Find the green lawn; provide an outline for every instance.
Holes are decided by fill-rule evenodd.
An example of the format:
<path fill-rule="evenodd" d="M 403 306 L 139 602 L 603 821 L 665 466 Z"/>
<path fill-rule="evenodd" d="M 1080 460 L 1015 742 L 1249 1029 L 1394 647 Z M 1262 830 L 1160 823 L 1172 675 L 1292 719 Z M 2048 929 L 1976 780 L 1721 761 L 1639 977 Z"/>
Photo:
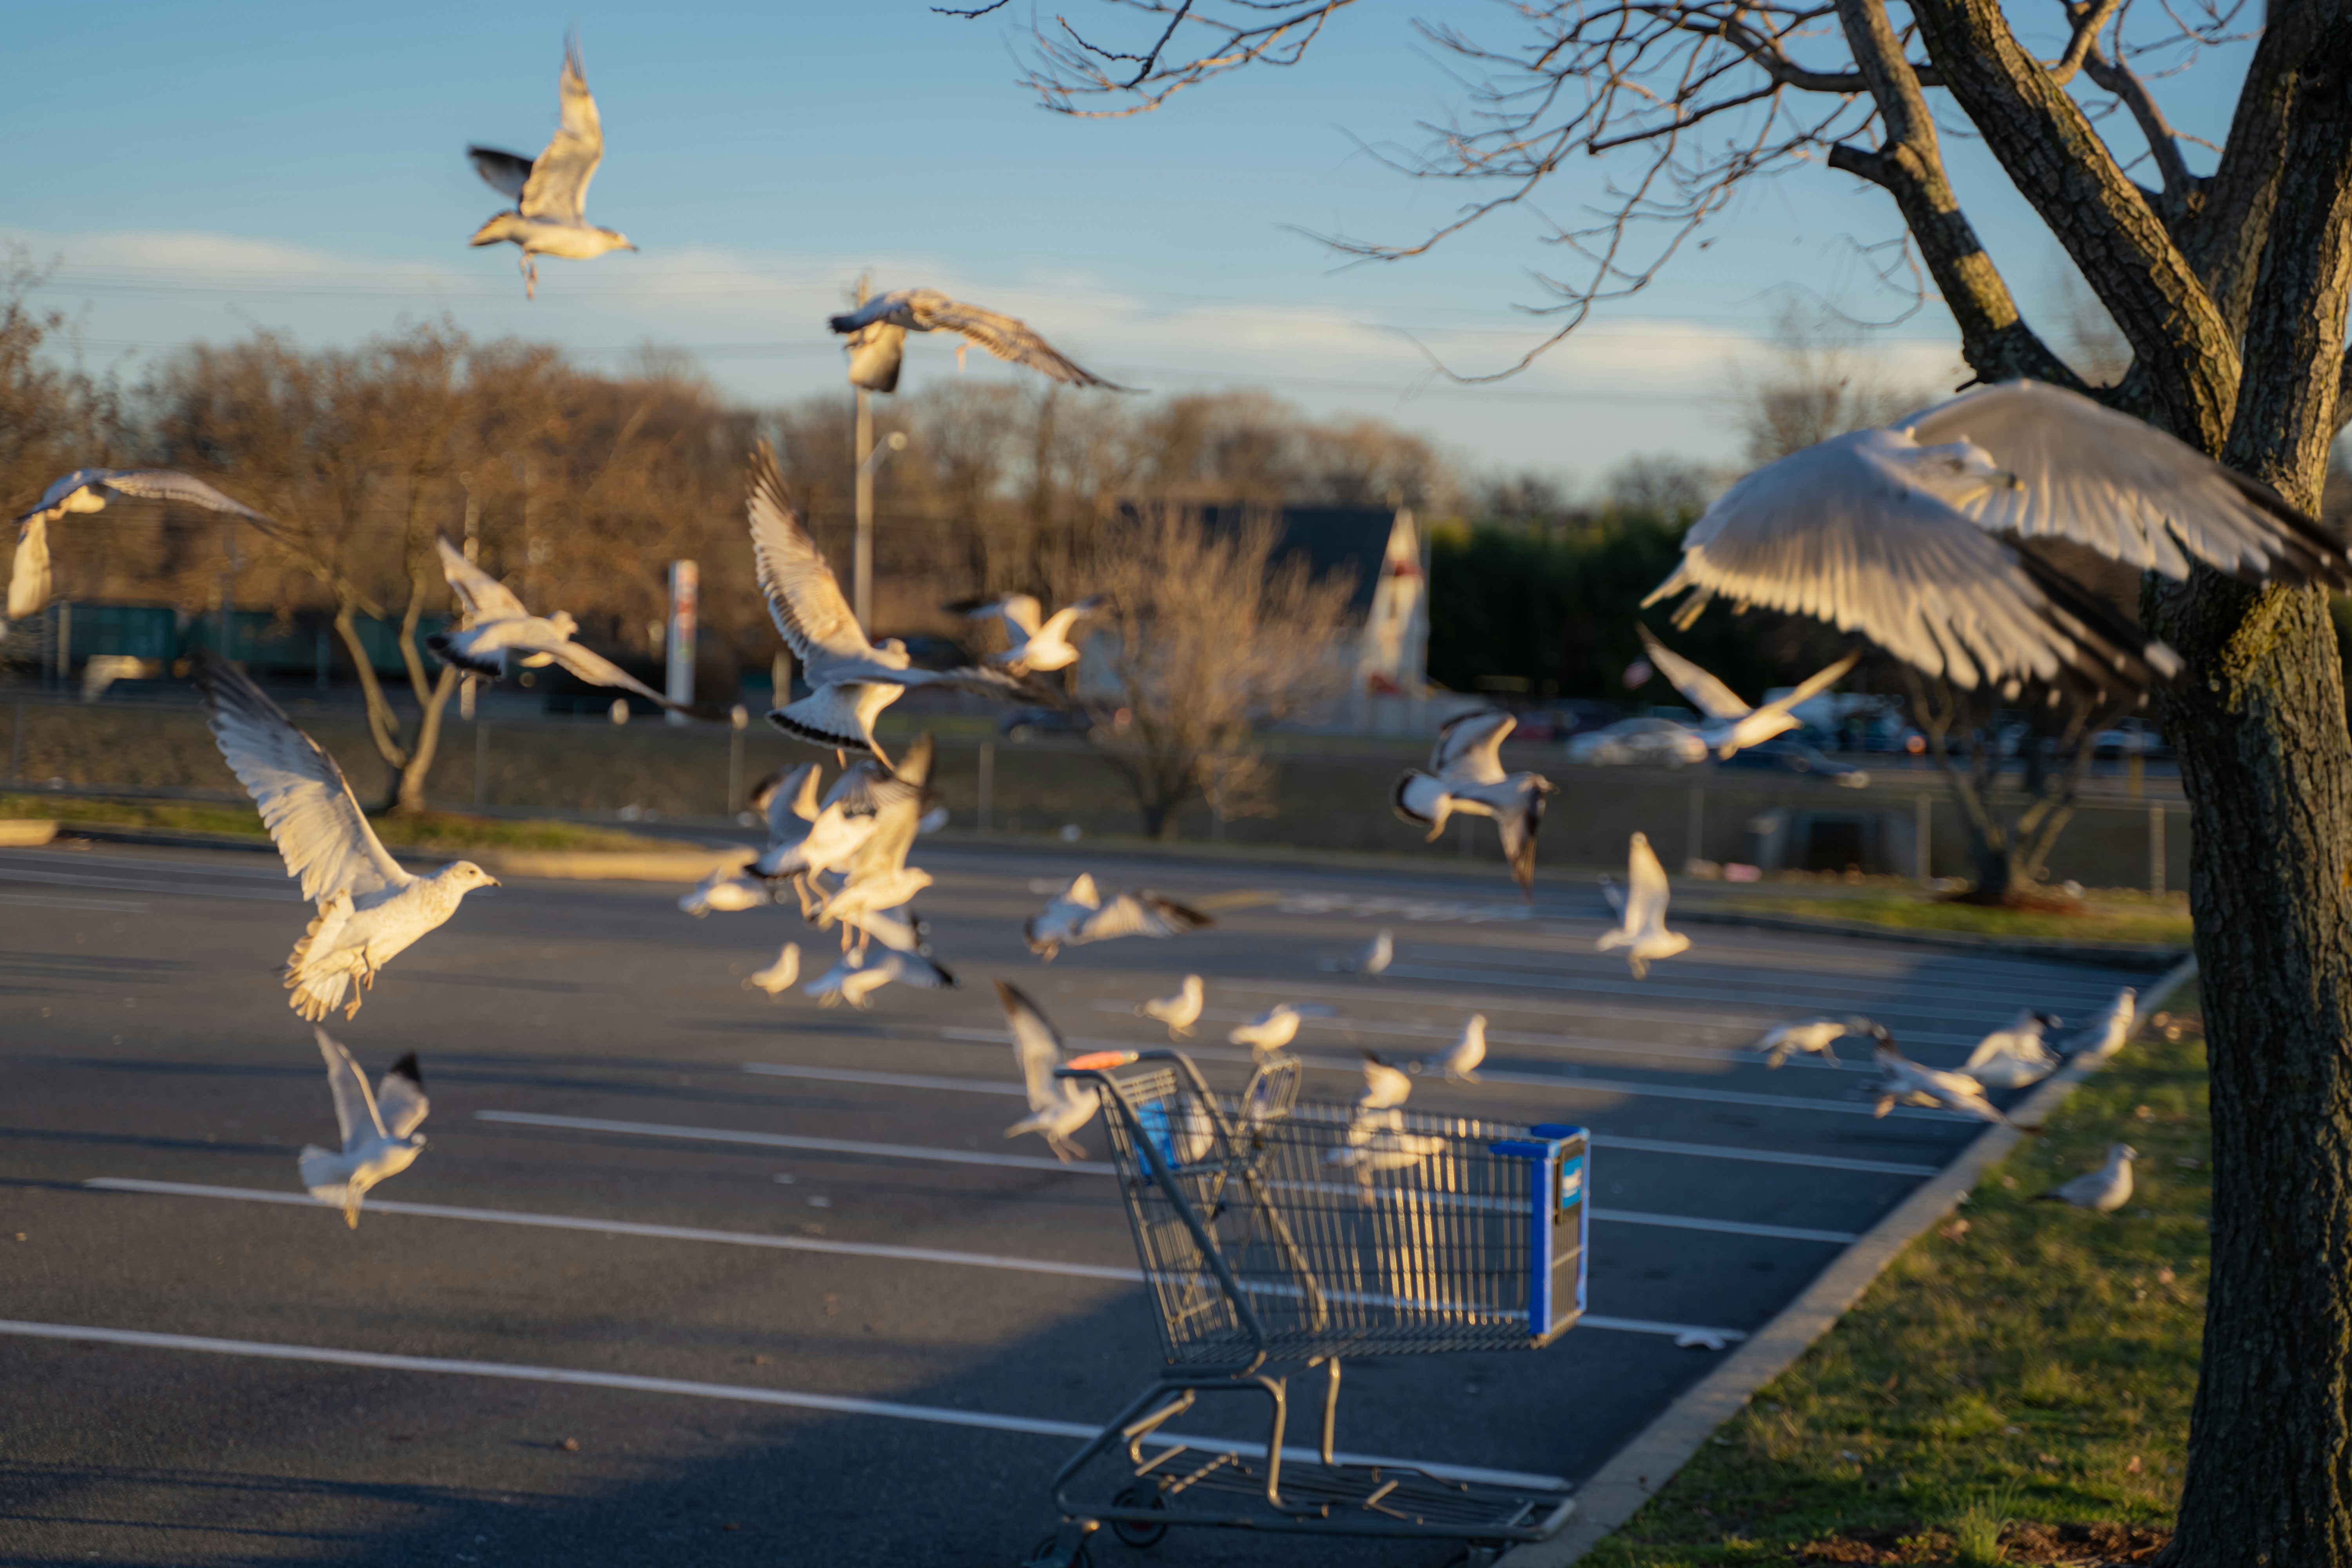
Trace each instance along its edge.
<path fill-rule="evenodd" d="M 1909 930 L 1948 931 L 2036 941 L 2068 940 L 2094 942 L 2143 943 L 2188 948 L 2192 926 L 2184 898 L 2159 901 L 2147 894 L 2103 889 L 2086 896 L 2084 913 L 2074 914 L 2026 912 L 1984 908 L 1893 890 L 1837 897 L 1761 894 L 1738 896 L 1706 907 L 1822 921 L 1850 921 Z"/>
<path fill-rule="evenodd" d="M 379 837 L 390 847 L 446 851 L 492 848 L 567 850 L 673 850 L 678 843 L 610 828 L 548 820 L 511 820 L 430 812 L 406 817 L 379 816 L 370 818 Z M 47 818 L 67 825 L 82 824 L 260 839 L 267 837 L 257 811 L 249 805 L 0 794 L 0 818 Z"/>
<path fill-rule="evenodd" d="M 2191 1016 L 2177 1043 L 2153 1029 L 2078 1090 L 2040 1139 L 2028 1140 L 1975 1191 L 1956 1219 L 1912 1245 L 1832 1332 L 1717 1434 L 1687 1468 L 1587 1561 L 1601 1568 L 1670 1568 L 1789 1563 L 2132 1562 L 2167 1531 L 2177 1501 L 2197 1372 L 2207 1270 L 2209 1137 L 2203 1044 Z M 2140 1151 L 2133 1202 L 2111 1217 L 2033 1200 L 2057 1181 L 2095 1167 L 2117 1139 Z"/>

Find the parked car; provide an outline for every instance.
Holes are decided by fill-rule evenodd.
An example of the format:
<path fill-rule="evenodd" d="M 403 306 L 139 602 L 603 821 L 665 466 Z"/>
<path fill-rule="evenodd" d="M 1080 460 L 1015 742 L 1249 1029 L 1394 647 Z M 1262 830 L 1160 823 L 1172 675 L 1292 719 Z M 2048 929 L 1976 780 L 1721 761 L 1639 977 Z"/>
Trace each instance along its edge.
<path fill-rule="evenodd" d="M 1694 729 L 1665 719 L 1648 717 L 1625 720 L 1599 730 L 1573 736 L 1566 745 L 1569 762 L 1591 765 L 1661 765 L 1671 768 L 1703 762 L 1708 753 L 1706 744 Z"/>
<path fill-rule="evenodd" d="M 1825 752 L 1796 737 L 1783 736 L 1753 747 L 1746 748 L 1717 764 L 1722 768 L 1776 771 L 1825 777 L 1843 787 L 1861 788 L 1869 785 L 1869 772 Z"/>

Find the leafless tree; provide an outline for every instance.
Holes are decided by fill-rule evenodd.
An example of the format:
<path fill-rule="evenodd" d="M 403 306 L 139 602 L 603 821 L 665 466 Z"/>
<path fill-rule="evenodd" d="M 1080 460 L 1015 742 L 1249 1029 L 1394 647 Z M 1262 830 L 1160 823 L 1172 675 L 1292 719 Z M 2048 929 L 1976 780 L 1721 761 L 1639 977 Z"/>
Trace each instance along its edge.
<path fill-rule="evenodd" d="M 1810 300 L 1784 303 L 1763 367 L 1734 366 L 1732 379 L 1737 421 L 1745 437 L 1748 461 L 1759 464 L 1785 457 L 1840 434 L 1885 424 L 1937 400 L 1933 393 L 1889 372 L 1852 321 Z"/>
<path fill-rule="evenodd" d="M 2120 0 L 2072 0 L 2049 14 L 2036 49 L 1997 0 L 1909 0 L 1898 17 L 1883 0 L 1526 0 L 1496 10 L 1504 44 L 1448 25 L 1423 29 L 1469 80 L 1467 106 L 1401 165 L 1416 177 L 1461 182 L 1470 197 L 1450 219 L 1404 243 L 1339 242 L 1368 259 L 1417 256 L 1502 207 L 1524 208 L 1570 160 L 1607 157 L 1613 175 L 1600 204 L 1543 236 L 1568 265 L 1548 275 L 1551 330 L 1519 363 L 1578 327 L 1599 304 L 1639 291 L 1753 180 L 1826 170 L 1876 185 L 1892 199 L 1904 237 L 1880 255 L 1891 277 L 1918 266 L 1956 321 L 1968 366 L 1979 378 L 2085 382 L 2031 324 L 1977 235 L 1945 168 L 1937 114 L 1978 138 L 2065 252 L 2131 350 L 2130 369 L 2099 395 L 2317 510 L 2330 441 L 2344 418 L 2347 297 L 2352 290 L 2352 23 L 2345 0 L 2272 0 L 2248 48 L 2215 49 L 2254 30 L 2233 0 L 2135 9 Z M 2318 591 L 2253 587 L 2201 568 L 2185 584 L 2153 579 L 2142 590 L 2147 619 L 2195 672 L 2159 697 L 2195 816 L 2191 893 L 2211 1060 L 2214 1149 L 2213 1284 L 2173 1563 L 2352 1564 L 2352 1184 L 2344 1148 L 2352 1122 L 2352 908 L 2342 886 L 2352 847 L 2352 752 L 2328 605 Z M 1103 0 L 1036 33 L 1031 81 L 1047 107 L 1069 113 L 1133 114 L 1220 74 L 1297 61 L 1349 0 Z M 2201 174 L 2159 101 L 2162 73 L 2235 71 L 2243 63 L 2228 134 Z"/>

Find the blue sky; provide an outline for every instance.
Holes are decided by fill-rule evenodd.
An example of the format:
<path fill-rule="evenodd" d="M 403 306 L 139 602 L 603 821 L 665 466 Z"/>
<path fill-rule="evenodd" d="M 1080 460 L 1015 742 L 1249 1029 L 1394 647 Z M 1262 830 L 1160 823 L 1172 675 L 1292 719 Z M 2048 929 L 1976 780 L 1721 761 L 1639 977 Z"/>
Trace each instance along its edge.
<path fill-rule="evenodd" d="M 0 97 L 0 232 L 61 263 L 43 299 L 77 318 L 89 363 L 129 370 L 176 344 L 273 326 L 311 343 L 343 342 L 445 310 L 470 331 L 553 340 L 592 362 L 649 342 L 690 348 L 731 395 L 765 404 L 840 388 L 842 365 L 822 321 L 864 268 L 885 288 L 929 283 L 1024 316 L 1083 363 L 1152 391 L 1259 385 L 1318 414 L 1369 413 L 1432 435 L 1474 469 L 1539 472 L 1581 484 L 1635 451 L 1727 461 L 1738 449 L 1723 394 L 1792 287 L 1826 293 L 1856 313 L 1892 313 L 1853 248 L 1895 232 L 1890 203 L 1850 177 L 1812 167 L 1758 185 L 1646 294 L 1609 307 L 1578 341 L 1520 378 L 1482 389 L 1423 384 L 1416 336 L 1466 370 L 1507 364 L 1532 337 L 1514 305 L 1543 301 L 1529 270 L 1559 264 L 1525 217 L 1507 214 L 1422 260 L 1349 268 L 1298 229 L 1407 239 L 1450 213 L 1461 191 L 1385 170 L 1357 143 L 1413 144 L 1417 121 L 1445 118 L 1461 90 L 1411 21 L 1452 20 L 1499 43 L 1517 36 L 1508 8 L 1483 0 L 1405 6 L 1370 0 L 1342 15 L 1299 68 L 1226 78 L 1136 121 L 1080 122 L 1042 111 L 1016 83 L 1027 13 L 957 22 L 914 0 L 690 5 L 177 5 L 114 3 L 19 9 L 9 22 L 16 78 L 56 89 Z M 461 156 L 470 140 L 536 153 L 552 127 L 562 34 L 578 26 L 608 142 L 588 211 L 644 247 L 589 263 L 544 262 L 538 302 L 524 302 L 510 246 L 468 251 L 464 238 L 501 204 Z M 1979 152 L 1958 141 L 1951 154 L 1970 213 L 2030 309 L 2053 305 L 2065 273 L 2060 253 Z M 1895 374 L 1927 386 L 1958 380 L 1948 319 L 1934 304 L 1876 340 Z M 2168 109 L 2191 130 L 2222 130 L 2238 69 L 2221 57 L 2161 86 Z M 908 382 L 958 374 L 947 347 L 916 342 Z M 1565 216 L 1596 187 L 1569 183 L 1544 194 L 1546 209 Z M 971 375 L 1011 374 L 974 355 Z"/>

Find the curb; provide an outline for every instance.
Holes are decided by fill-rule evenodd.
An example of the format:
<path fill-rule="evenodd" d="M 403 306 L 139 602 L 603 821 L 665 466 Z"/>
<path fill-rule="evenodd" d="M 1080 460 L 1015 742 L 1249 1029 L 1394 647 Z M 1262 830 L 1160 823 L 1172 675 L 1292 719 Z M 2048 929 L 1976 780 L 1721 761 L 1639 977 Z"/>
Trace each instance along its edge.
<path fill-rule="evenodd" d="M 0 846 L 14 847 L 39 847 L 48 844 L 57 835 L 58 825 L 55 821 L 41 819 L 0 819 Z"/>
<path fill-rule="evenodd" d="M 1676 911 L 1675 918 L 1684 922 L 1741 925 L 1771 931 L 1847 936 L 1969 952 L 2098 963 L 2158 962 L 2174 966 L 2189 958 L 2186 949 L 2125 944 L 2037 942 L 1884 926 L 1863 922 L 1718 910 L 1694 909 Z"/>
<path fill-rule="evenodd" d="M 1743 1407 L 1757 1391 L 1790 1367 L 1850 1310 L 1904 1248 L 1956 1208 L 1988 1168 L 2007 1155 L 2030 1130 L 2037 1131 L 2096 1066 L 2078 1058 L 2061 1068 L 2011 1110 L 2021 1126 L 1990 1126 L 1937 1175 L 1929 1179 L 1836 1258 L 1809 1287 L 1575 1489 L 1579 1507 L 1564 1530 L 1551 1540 L 1516 1548 L 1500 1559 L 1496 1568 L 1563 1568 L 1577 1562 L 1631 1517 L 1683 1467 L 1715 1431 Z M 2157 1002 L 2196 973 L 2195 959 L 2181 959 L 2142 993 Z"/>

